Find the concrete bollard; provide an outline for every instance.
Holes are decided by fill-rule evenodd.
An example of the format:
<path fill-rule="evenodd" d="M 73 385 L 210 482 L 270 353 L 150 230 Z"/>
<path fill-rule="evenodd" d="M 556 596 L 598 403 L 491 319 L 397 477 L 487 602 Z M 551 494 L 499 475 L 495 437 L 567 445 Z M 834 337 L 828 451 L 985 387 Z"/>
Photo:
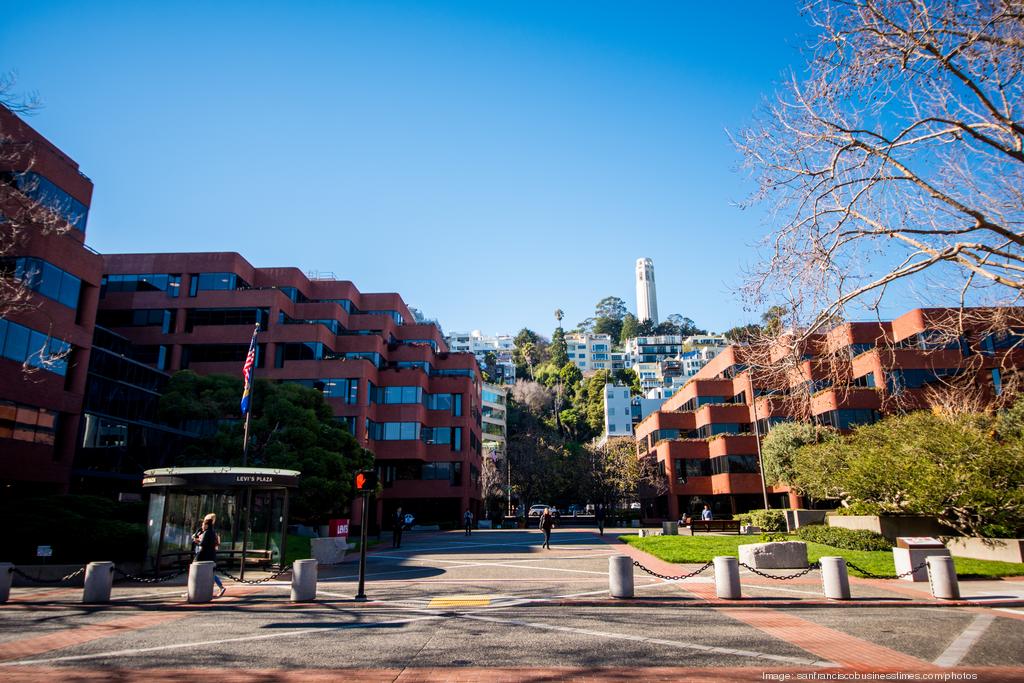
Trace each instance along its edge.
<path fill-rule="evenodd" d="M 825 598 L 836 600 L 851 600 L 851 595 L 849 583 L 847 566 L 844 557 L 820 557 L 822 587 Z"/>
<path fill-rule="evenodd" d="M 928 578 L 933 597 L 940 599 L 955 600 L 960 599 L 960 592 L 954 563 L 952 557 L 946 556 L 928 556 L 926 560 Z"/>
<path fill-rule="evenodd" d="M 190 565 L 188 577 L 188 603 L 206 603 L 212 601 L 213 585 L 213 576 L 215 568 L 215 561 L 196 561 Z"/>
<path fill-rule="evenodd" d="M 662 535 L 668 536 L 669 535 L 678 535 L 678 521 L 662 521 Z"/>
<path fill-rule="evenodd" d="M 294 561 L 293 566 L 290 598 L 292 602 L 310 602 L 316 599 L 318 571 L 318 561 L 314 559 L 301 559 Z"/>
<path fill-rule="evenodd" d="M 733 600 L 741 599 L 741 591 L 738 559 L 730 556 L 717 556 L 713 558 L 714 568 L 714 575 L 716 587 L 716 594 L 718 598 Z"/>
<path fill-rule="evenodd" d="M 82 600 L 83 603 L 96 604 L 109 602 L 111 593 L 114 562 L 90 562 L 86 568 Z"/>
<path fill-rule="evenodd" d="M 10 563 L 0 563 L 0 604 L 8 602 L 13 578 L 13 573 L 14 565 Z"/>
<path fill-rule="evenodd" d="M 609 556 L 609 587 L 611 596 L 615 598 L 632 598 L 634 595 L 633 562 L 631 557 L 621 555 Z"/>

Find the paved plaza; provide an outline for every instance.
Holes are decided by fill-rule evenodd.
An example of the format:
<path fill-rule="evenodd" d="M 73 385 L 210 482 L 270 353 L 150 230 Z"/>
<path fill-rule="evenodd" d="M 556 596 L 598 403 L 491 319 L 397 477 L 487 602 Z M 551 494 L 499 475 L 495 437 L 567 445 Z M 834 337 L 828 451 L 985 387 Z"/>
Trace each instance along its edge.
<path fill-rule="evenodd" d="M 10 603 L 0 606 L 0 680 L 195 680 L 242 680 L 258 676 L 275 680 L 544 680 L 784 680 L 808 672 L 877 672 L 926 674 L 934 680 L 992 680 L 1024 680 L 1024 581 L 962 581 L 963 600 L 952 605 L 931 600 L 927 584 L 851 579 L 854 601 L 832 604 L 822 600 L 818 572 L 784 582 L 743 573 L 743 601 L 717 601 L 711 571 L 683 581 L 665 581 L 636 569 L 634 599 L 613 601 L 608 594 L 608 556 L 629 553 L 659 574 L 680 574 L 680 567 L 665 564 L 617 542 L 611 529 L 602 539 L 590 530 L 556 530 L 552 550 L 541 549 L 537 531 L 406 533 L 402 549 L 391 549 L 388 537 L 368 555 L 366 603 L 355 602 L 357 565 L 353 562 L 321 570 L 317 603 L 291 604 L 287 580 L 246 587 L 227 580 L 228 594 L 207 605 L 187 605 L 181 585 L 115 585 L 111 605 L 80 605 L 81 589 L 14 588 Z"/>

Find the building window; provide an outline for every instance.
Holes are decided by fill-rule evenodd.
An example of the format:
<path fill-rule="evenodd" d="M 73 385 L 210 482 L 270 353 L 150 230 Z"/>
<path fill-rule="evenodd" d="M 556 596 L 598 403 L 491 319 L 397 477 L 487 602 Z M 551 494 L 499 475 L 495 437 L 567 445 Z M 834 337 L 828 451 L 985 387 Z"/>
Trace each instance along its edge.
<path fill-rule="evenodd" d="M 379 441 L 420 440 L 420 435 L 421 425 L 417 422 L 376 422 L 367 420 L 368 438 Z"/>
<path fill-rule="evenodd" d="M 105 297 L 107 293 L 128 292 L 143 292 L 160 291 L 165 293 L 172 298 L 178 298 L 181 280 L 181 274 L 110 274 L 102 276 L 100 298 Z"/>
<path fill-rule="evenodd" d="M 0 401 L 0 438 L 8 438 L 27 442 L 54 445 L 59 413 L 38 407 L 7 401 Z"/>
<path fill-rule="evenodd" d="M 72 309 L 77 310 L 81 285 L 81 279 L 57 267 L 42 259 L 26 257 L 14 260 L 13 267 L 7 266 L 1 269 L 6 272 L 13 270 L 14 278 L 25 285 L 29 289 Z"/>
<path fill-rule="evenodd" d="M 1002 393 L 1002 387 L 1001 374 L 999 368 L 992 368 L 991 373 L 993 384 L 994 392 L 996 396 L 1000 396 Z"/>
<path fill-rule="evenodd" d="M 34 172 L 25 172 L 21 173 L 3 172 L 0 176 L 0 181 L 15 187 L 31 199 L 64 218 L 71 227 L 80 232 L 85 233 L 88 214 L 87 207 L 44 176 Z"/>
<path fill-rule="evenodd" d="M 237 275 L 229 272 L 214 272 L 212 273 L 192 273 L 190 276 L 190 296 L 195 297 L 201 291 L 243 290 L 250 289 L 250 285 Z"/>
<path fill-rule="evenodd" d="M 69 357 L 72 349 L 70 344 L 22 325 L 0 318 L 0 356 L 10 360 L 62 376 L 66 375 Z"/>

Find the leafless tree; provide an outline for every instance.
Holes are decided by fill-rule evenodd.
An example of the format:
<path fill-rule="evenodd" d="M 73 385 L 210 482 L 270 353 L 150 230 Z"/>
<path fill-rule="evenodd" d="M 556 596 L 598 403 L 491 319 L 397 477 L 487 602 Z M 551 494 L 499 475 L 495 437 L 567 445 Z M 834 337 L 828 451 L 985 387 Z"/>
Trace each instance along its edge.
<path fill-rule="evenodd" d="M 533 413 L 539 415 L 551 408 L 554 398 L 551 390 L 538 382 L 518 379 L 512 387 L 511 394 L 514 401 L 526 407 Z"/>
<path fill-rule="evenodd" d="M 775 226 L 763 241 L 763 261 L 751 271 L 743 291 L 750 305 L 759 309 L 774 304 L 786 311 L 784 327 L 764 343 L 763 355 L 773 353 L 789 360 L 771 373 L 804 371 L 801 348 L 808 343 L 825 344 L 816 365 L 830 365 L 834 376 L 849 358 L 830 357 L 825 333 L 860 309 L 878 318 L 886 296 L 911 294 L 916 300 L 964 309 L 936 326 L 936 334 L 960 340 L 972 329 L 975 340 L 1024 326 L 1024 312 L 1019 307 L 1024 286 L 1024 2 L 1018 0 L 808 0 L 804 9 L 817 33 L 807 50 L 806 70 L 790 77 L 778 94 L 764 105 L 755 122 L 734 139 L 759 186 L 749 203 L 768 203 Z M 971 304 L 986 306 L 969 321 Z"/>
<path fill-rule="evenodd" d="M 13 267 L 12 259 L 21 252 L 27 240 L 34 235 L 60 235 L 72 229 L 59 205 L 43 200 L 36 180 L 29 174 L 35 165 L 35 150 L 4 122 L 9 118 L 0 115 L 0 237 L 0 317 L 9 317 L 37 306 L 32 283 L 43 275 L 31 268 L 24 268 L 19 271 Z M 40 104 L 34 95 L 20 95 L 16 92 L 14 75 L 0 75 L 0 106 L 12 114 L 26 115 L 36 110 Z M 51 353 L 48 332 L 46 343 L 23 364 L 26 373 L 61 362 L 66 354 Z"/>
<path fill-rule="evenodd" d="M 497 449 L 485 448 L 484 455 L 482 461 L 480 479 L 481 494 L 487 511 L 492 512 L 500 511 L 496 502 L 507 496 L 506 465 L 505 460 L 507 456 Z"/>

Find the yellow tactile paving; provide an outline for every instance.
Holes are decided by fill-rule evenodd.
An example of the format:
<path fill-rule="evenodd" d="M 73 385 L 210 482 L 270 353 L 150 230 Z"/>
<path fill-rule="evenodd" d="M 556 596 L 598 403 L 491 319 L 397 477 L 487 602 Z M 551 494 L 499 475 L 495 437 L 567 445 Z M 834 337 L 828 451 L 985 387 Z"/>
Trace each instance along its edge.
<path fill-rule="evenodd" d="M 482 606 L 489 606 L 494 596 L 490 595 L 457 595 L 453 596 L 434 597 L 427 606 L 431 608 L 440 607 L 459 607 Z"/>

